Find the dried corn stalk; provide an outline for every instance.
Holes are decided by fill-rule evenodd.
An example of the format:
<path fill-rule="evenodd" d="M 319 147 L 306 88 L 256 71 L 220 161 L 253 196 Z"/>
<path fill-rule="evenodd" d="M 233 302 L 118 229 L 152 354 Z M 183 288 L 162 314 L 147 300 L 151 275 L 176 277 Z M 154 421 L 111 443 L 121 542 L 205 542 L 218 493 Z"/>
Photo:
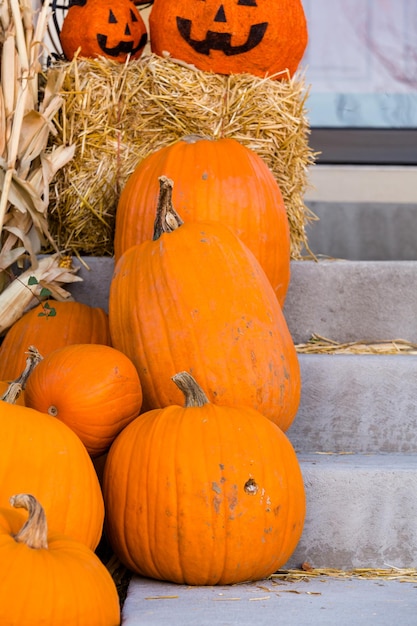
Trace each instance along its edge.
<path fill-rule="evenodd" d="M 46 78 L 42 73 L 40 59 L 43 53 L 43 42 L 50 13 L 50 0 L 46 0 L 38 14 L 32 8 L 32 0 L 0 0 L 0 190 L 0 330 L 6 328 L 9 321 L 21 315 L 27 303 L 27 297 L 15 298 L 16 278 L 12 273 L 11 266 L 29 256 L 29 271 L 35 272 L 38 267 L 37 255 L 46 241 L 58 252 L 48 228 L 47 213 L 49 202 L 49 186 L 57 171 L 73 157 L 75 146 L 56 145 L 53 149 L 48 147 L 49 136 L 56 133 L 53 120 L 63 103 L 59 94 L 65 74 L 59 69 L 48 70 Z M 54 274 L 54 289 L 59 282 L 67 282 L 74 279 L 74 271 L 59 267 L 59 254 L 54 254 L 49 261 L 57 270 Z M 69 293 L 61 289 L 61 298 L 69 297 Z M 43 276 L 44 284 L 48 287 L 48 276 Z M 46 83 L 40 90 L 41 79 Z"/>

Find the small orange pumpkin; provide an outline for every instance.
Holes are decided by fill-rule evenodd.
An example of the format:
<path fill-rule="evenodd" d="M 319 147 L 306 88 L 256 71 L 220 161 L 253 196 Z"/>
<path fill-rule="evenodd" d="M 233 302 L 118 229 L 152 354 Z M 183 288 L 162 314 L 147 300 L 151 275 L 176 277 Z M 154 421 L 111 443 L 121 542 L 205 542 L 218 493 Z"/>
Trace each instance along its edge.
<path fill-rule="evenodd" d="M 174 376 L 174 380 L 186 397 L 185 406 L 172 406 L 147 412 L 126 427 L 111 447 L 104 470 L 103 491 L 105 501 L 107 535 L 115 553 L 128 568 L 143 576 L 184 584 L 199 585 L 230 584 L 266 578 L 286 563 L 295 549 L 302 532 L 305 514 L 305 497 L 303 481 L 297 457 L 289 440 L 279 428 L 258 412 L 250 408 L 219 406 L 209 403 L 203 391 L 186 371 Z"/>
<path fill-rule="evenodd" d="M 200 69 L 220 74 L 247 73 L 262 77 L 286 78 L 296 71 L 305 51 L 308 37 L 306 20 L 301 0 L 208 0 L 191 2 L 187 0 L 155 0 L 149 17 L 149 28 L 152 51 L 160 56 L 168 53 L 175 59 L 179 59 Z"/>
<path fill-rule="evenodd" d="M 64 626 L 80 624 L 87 626 L 118 626 L 120 622 L 119 600 L 116 586 L 108 570 L 91 550 L 79 542 L 48 529 L 45 512 L 39 501 L 30 494 L 20 493 L 11 497 L 10 502 L 15 509 L 0 508 L 0 559 L 3 567 L 0 576 L 0 623 L 5 626 L 17 626 L 41 624 Z M 27 520 L 16 508 L 21 508 L 29 512 Z"/>
<path fill-rule="evenodd" d="M 71 60 L 80 47 L 80 56 L 87 57 L 96 57 L 103 56 L 124 64 L 128 56 L 132 59 L 140 57 L 147 42 L 147 29 L 142 17 L 132 0 L 71 0 L 70 6 L 63 22 L 60 34 L 60 39 L 63 51 L 67 59 Z"/>
<path fill-rule="evenodd" d="M 43 503 L 51 528 L 83 543 L 92 550 L 96 548 L 101 538 L 104 518 L 104 505 L 99 481 L 91 459 L 79 438 L 68 426 L 48 415 L 26 407 L 0 401 L 0 507 L 6 507 L 11 493 L 29 492 Z"/>
<path fill-rule="evenodd" d="M 76 301 L 50 301 L 50 309 L 45 310 L 45 304 L 40 304 L 28 311 L 10 327 L 0 347 L 0 380 L 11 381 L 17 378 L 25 367 L 28 346 L 35 345 L 43 357 L 53 350 L 74 343 L 86 343 L 111 344 L 108 315 L 102 308 L 94 307 Z M 48 314 L 52 309 L 56 315 Z"/>
<path fill-rule="evenodd" d="M 125 353 L 135 363 L 141 380 L 143 395 L 143 411 L 180 403 L 180 391 L 164 382 L 178 371 L 186 370 L 202 381 L 210 401 L 220 404 L 243 405 L 258 409 L 284 430 L 290 426 L 297 412 L 301 392 L 300 370 L 296 350 L 280 305 L 265 273 L 256 258 L 229 227 L 219 222 L 186 222 L 170 232 L 171 227 L 178 225 L 178 217 L 171 204 L 172 181 L 161 176 L 161 191 L 154 240 L 130 247 L 120 258 L 115 268 L 110 288 L 109 303 L 109 319 L 113 346 Z"/>
<path fill-rule="evenodd" d="M 163 175 L 175 181 L 173 192 L 173 204 L 184 221 L 219 221 L 230 226 L 255 255 L 268 277 L 282 306 L 284 302 L 290 279 L 290 233 L 287 213 L 279 185 L 268 167 L 259 155 L 233 138 L 210 139 L 196 136 L 187 136 L 150 154 L 139 163 L 128 179 L 119 199 L 116 215 L 114 244 L 116 261 L 131 246 L 152 238 L 159 189 L 158 178 Z"/>
<path fill-rule="evenodd" d="M 95 344 L 73 344 L 56 350 L 48 354 L 32 371 L 27 381 L 25 391 L 25 405 L 53 416 L 65 423 L 78 435 L 92 457 L 100 456 L 105 453 L 116 436 L 129 422 L 139 415 L 142 402 L 142 392 L 140 380 L 135 366 L 127 356 L 113 347 Z"/>

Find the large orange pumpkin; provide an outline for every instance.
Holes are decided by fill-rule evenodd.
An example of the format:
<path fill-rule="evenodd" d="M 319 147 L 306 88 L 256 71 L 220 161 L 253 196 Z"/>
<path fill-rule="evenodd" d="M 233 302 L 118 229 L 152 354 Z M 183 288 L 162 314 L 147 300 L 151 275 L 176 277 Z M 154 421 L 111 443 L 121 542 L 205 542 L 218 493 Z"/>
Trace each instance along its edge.
<path fill-rule="evenodd" d="M 14 509 L 0 509 L 0 557 L 2 566 L 0 574 L 0 623 L 4 626 L 25 626 L 45 624 L 56 626 L 118 626 L 120 622 L 119 600 L 116 586 L 108 570 L 91 550 L 79 542 L 48 529 L 46 516 L 40 502 L 31 494 L 14 494 L 10 500 L 13 507 L 26 509 L 29 514 L 28 518 Z"/>
<path fill-rule="evenodd" d="M 106 57 L 121 63 L 125 62 L 129 54 L 131 59 L 140 58 L 147 41 L 147 31 L 146 26 L 138 10 L 131 0 L 71 0 L 69 8 L 64 20 L 60 34 L 60 40 L 66 59 L 71 60 L 80 47 L 80 56 L 87 57 Z"/>
<path fill-rule="evenodd" d="M 302 476 L 296 455 L 289 440 L 282 431 L 258 412 L 248 408 L 219 406 L 210 403 L 194 380 L 185 372 L 174 377 L 186 395 L 186 406 L 172 406 L 148 412 L 127 426 L 111 447 L 104 471 L 103 490 L 106 508 L 107 535 L 116 554 L 127 567 L 140 575 L 183 584 L 199 585 L 230 584 L 265 578 L 285 564 L 293 552 L 301 535 L 305 514 L 305 496 Z"/>
<path fill-rule="evenodd" d="M 8 331 L 0 347 L 0 380 L 11 381 L 18 377 L 24 369 L 28 346 L 35 345 L 43 357 L 53 350 L 74 343 L 87 343 L 110 344 L 110 336 L 108 316 L 103 309 L 72 301 L 56 301 L 49 303 L 56 315 L 49 315 L 45 314 L 44 304 L 40 304 L 23 315 Z"/>
<path fill-rule="evenodd" d="M 78 435 L 93 458 L 105 453 L 116 436 L 129 422 L 139 415 L 142 402 L 142 389 L 137 371 L 131 360 L 123 353 L 110 346 L 94 344 L 73 344 L 56 350 L 47 355 L 34 369 L 28 378 L 25 391 L 25 405 L 49 414 L 64 422 Z"/>
<path fill-rule="evenodd" d="M 29 408 L 0 401 L 0 507 L 6 507 L 11 494 L 28 492 L 34 495 L 44 506 L 51 528 L 56 531 L 74 538 L 94 550 L 97 546 L 101 537 L 104 517 L 104 505 L 99 482 L 92 461 L 80 439 L 68 426 L 52 417 Z"/>
<path fill-rule="evenodd" d="M 155 0 L 149 19 L 150 38 L 152 51 L 161 56 L 168 52 L 172 57 L 186 62 L 202 70 L 223 74 L 242 73 L 250 73 L 261 77 L 268 76 L 285 78 L 295 72 L 304 54 L 308 37 L 306 20 L 301 0 L 209 0 L 191 2 L 187 0 Z"/>
<path fill-rule="evenodd" d="M 255 255 L 266 273 L 282 306 L 287 292 L 290 276 L 290 234 L 287 214 L 280 188 L 271 171 L 258 154 L 234 139 L 226 138 L 212 140 L 192 135 L 153 152 L 140 162 L 128 179 L 119 199 L 116 215 L 114 246 L 116 260 L 132 245 L 152 238 L 159 188 L 158 177 L 164 175 L 174 180 L 173 199 L 174 206 L 184 221 L 220 221 L 230 226 Z"/>
<path fill-rule="evenodd" d="M 285 430 L 291 425 L 297 411 L 300 397 L 300 372 L 297 354 L 280 305 L 265 273 L 254 256 L 228 226 L 217 222 L 187 222 L 170 232 L 159 233 L 175 220 L 170 202 L 172 181 L 161 176 L 161 195 L 154 239 L 132 247 L 118 260 L 110 287 L 109 318 L 113 346 L 127 354 L 136 365 L 142 385 L 144 410 L 181 403 L 180 391 L 165 382 L 178 371 L 187 370 L 200 380 L 210 400 L 218 404 L 245 405 L 259 410 Z"/>

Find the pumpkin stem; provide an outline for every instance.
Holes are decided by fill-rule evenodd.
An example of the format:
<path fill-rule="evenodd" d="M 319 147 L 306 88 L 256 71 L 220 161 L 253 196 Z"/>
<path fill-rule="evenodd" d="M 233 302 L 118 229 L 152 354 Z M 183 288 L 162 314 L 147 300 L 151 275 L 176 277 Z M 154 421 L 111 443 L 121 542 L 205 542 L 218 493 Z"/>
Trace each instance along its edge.
<path fill-rule="evenodd" d="M 27 380 L 34 368 L 43 358 L 35 346 L 29 346 L 27 353 L 28 355 L 25 367 L 22 373 L 13 381 L 9 385 L 5 392 L 0 398 L 0 400 L 13 404 L 14 404 L 20 395 L 20 394 L 25 388 Z"/>
<path fill-rule="evenodd" d="M 6 402 L 10 404 L 15 404 L 22 392 L 22 385 L 13 381 L 8 386 L 5 392 L 0 398 L 0 400 Z"/>
<path fill-rule="evenodd" d="M 28 511 L 29 515 L 27 520 L 20 530 L 14 537 L 17 542 L 26 544 L 29 548 L 38 549 L 44 549 L 48 548 L 47 537 L 48 530 L 46 517 L 44 509 L 35 497 L 29 494 L 22 493 L 10 497 L 10 504 L 15 508 L 23 508 Z"/>
<path fill-rule="evenodd" d="M 175 230 L 184 223 L 181 218 L 175 210 L 172 203 L 172 197 L 173 181 L 165 176 L 158 177 L 160 189 L 159 192 L 158 203 L 156 211 L 156 216 L 154 224 L 154 229 L 153 240 L 159 239 L 162 234 L 171 232 Z"/>
<path fill-rule="evenodd" d="M 27 356 L 25 368 L 18 378 L 13 382 L 20 384 L 22 387 L 22 389 L 25 389 L 26 383 L 29 376 L 35 367 L 43 358 L 35 346 L 29 346 L 27 353 Z"/>
<path fill-rule="evenodd" d="M 210 402 L 209 401 L 205 393 L 192 376 L 187 371 L 183 371 L 174 375 L 172 379 L 176 385 L 183 393 L 185 397 L 185 407 L 201 407 Z"/>

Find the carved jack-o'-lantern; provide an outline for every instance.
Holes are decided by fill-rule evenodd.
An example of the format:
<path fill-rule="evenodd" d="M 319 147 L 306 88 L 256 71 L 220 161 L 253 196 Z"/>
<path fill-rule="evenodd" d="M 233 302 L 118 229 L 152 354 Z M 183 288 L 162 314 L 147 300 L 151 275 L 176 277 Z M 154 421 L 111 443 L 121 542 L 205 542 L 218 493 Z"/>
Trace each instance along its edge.
<path fill-rule="evenodd" d="M 306 20 L 301 0 L 176 0 L 154 0 L 149 20 L 149 28 L 152 51 L 162 57 L 166 52 L 174 59 L 179 59 L 200 69 L 221 74 L 242 73 L 250 73 L 262 77 L 284 72 L 279 78 L 284 78 L 294 73 L 302 58 L 308 39 Z"/>
<path fill-rule="evenodd" d="M 104 56 L 119 62 L 124 62 L 129 54 L 131 59 L 140 58 L 147 41 L 147 30 L 144 22 L 134 3 L 130 0 L 72 0 L 63 23 L 60 38 L 63 51 L 67 59 L 71 60 L 76 52 L 80 47 L 80 56 L 87 57 L 95 57 Z"/>

